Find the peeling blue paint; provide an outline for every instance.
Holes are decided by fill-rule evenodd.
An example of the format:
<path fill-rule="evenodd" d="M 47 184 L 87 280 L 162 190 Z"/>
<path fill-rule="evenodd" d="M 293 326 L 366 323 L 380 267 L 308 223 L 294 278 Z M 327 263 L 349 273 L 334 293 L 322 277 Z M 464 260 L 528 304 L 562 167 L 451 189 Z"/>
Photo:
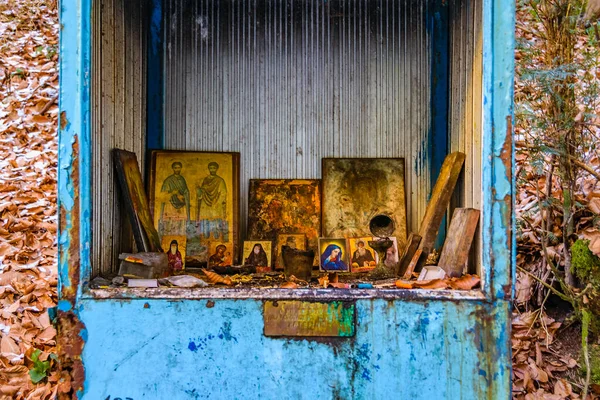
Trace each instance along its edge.
<path fill-rule="evenodd" d="M 59 300 L 57 306 L 59 311 L 66 312 L 70 311 L 73 307 L 71 302 L 69 301 L 63 300 Z"/>
<path fill-rule="evenodd" d="M 195 301 L 183 302 L 175 314 L 173 307 L 163 300 L 101 301 L 83 299 L 81 312 L 90 332 L 103 332 L 109 327 L 110 335 L 89 335 L 82 358 L 89 360 L 85 370 L 92 379 L 88 380 L 86 392 L 91 399 L 104 399 L 110 394 L 138 398 L 191 398 L 192 393 L 203 393 L 209 398 L 330 398 L 389 398 L 391 392 L 395 398 L 432 399 L 439 398 L 475 399 L 484 397 L 509 398 L 510 380 L 490 379 L 490 364 L 499 370 L 510 368 L 510 357 L 489 360 L 501 337 L 488 341 L 482 339 L 483 349 L 475 347 L 475 337 L 489 335 L 488 326 L 477 319 L 479 314 L 489 315 L 491 321 L 504 318 L 511 311 L 508 301 L 498 304 L 468 301 L 461 304 L 441 301 L 427 304 L 416 302 L 396 302 L 390 306 L 386 300 L 363 300 L 357 302 L 357 314 L 362 315 L 365 324 L 357 327 L 356 337 L 333 343 L 265 338 L 262 333 L 262 311 L 259 302 L 252 300 L 216 300 L 217 304 L 235 306 L 245 314 L 242 318 L 231 320 L 226 316 Z M 213 335 L 217 326 L 219 330 L 230 322 L 228 330 L 236 333 L 237 342 Z M 393 323 L 390 327 L 386 322 L 398 318 L 405 319 L 410 328 L 400 334 Z M 422 342 L 422 318 L 430 320 L 425 329 L 427 340 L 422 350 L 413 345 Z M 176 329 L 181 314 L 192 315 L 185 329 Z M 453 320 L 452 327 L 443 328 L 441 324 L 447 320 Z M 152 306 L 143 313 L 139 313 L 146 301 Z M 179 345 L 184 351 L 173 351 L 171 347 Z M 199 336 L 189 339 L 188 332 L 194 332 Z M 119 374 L 113 373 L 117 364 Z M 464 316 L 457 321 L 455 315 Z M 144 382 L 154 382 L 150 387 Z"/>

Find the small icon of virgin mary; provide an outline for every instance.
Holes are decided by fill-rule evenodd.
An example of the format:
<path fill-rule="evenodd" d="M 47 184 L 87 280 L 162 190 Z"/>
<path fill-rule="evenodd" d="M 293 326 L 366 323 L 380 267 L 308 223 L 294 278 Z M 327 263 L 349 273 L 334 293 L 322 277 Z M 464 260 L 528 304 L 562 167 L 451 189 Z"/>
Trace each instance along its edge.
<path fill-rule="evenodd" d="M 343 271 L 348 270 L 348 266 L 346 264 L 342 259 L 342 250 L 339 246 L 334 244 L 329 244 L 321 256 L 321 266 L 323 270 L 339 271 Z"/>

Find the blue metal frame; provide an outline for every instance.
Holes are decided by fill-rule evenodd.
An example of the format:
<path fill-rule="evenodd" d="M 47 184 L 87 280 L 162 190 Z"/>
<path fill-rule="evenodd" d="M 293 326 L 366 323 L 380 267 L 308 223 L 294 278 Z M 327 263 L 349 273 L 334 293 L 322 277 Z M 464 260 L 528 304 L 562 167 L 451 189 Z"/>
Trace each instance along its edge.
<path fill-rule="evenodd" d="M 511 300 L 513 295 L 513 286 L 516 261 L 514 232 L 515 226 L 515 219 L 513 210 L 515 185 L 512 170 L 514 163 L 514 147 L 512 139 L 514 66 L 514 40 L 515 6 L 513 2 L 502 0 L 484 0 L 484 10 L 492 10 L 483 14 L 483 114 L 482 167 L 483 209 L 481 222 L 482 232 L 482 262 L 486 281 L 491 282 L 491 297 L 495 299 Z"/>
<path fill-rule="evenodd" d="M 100 299 L 85 290 L 90 270 L 91 206 L 91 166 L 90 92 L 91 70 L 91 0 L 64 0 L 61 4 L 61 69 L 58 192 L 59 214 L 59 342 L 64 336 L 70 345 L 61 348 L 61 359 L 71 362 L 77 396 L 94 399 L 137 398 L 372 398 L 510 398 L 510 304 L 515 261 L 513 229 L 514 155 L 511 132 L 513 75 L 514 3 L 507 0 L 483 0 L 483 139 L 482 274 L 485 284 L 483 293 L 458 299 L 446 294 L 417 295 L 399 290 L 397 297 L 376 299 L 363 294 L 355 298 L 357 310 L 355 338 L 335 341 L 266 338 L 262 333 L 262 298 L 223 299 L 213 292 L 206 292 L 207 299 L 164 298 L 146 299 L 144 292 L 125 295 L 123 299 Z M 156 89 L 149 88 L 149 118 L 162 115 L 162 80 Z M 154 34 L 150 44 L 155 48 L 149 71 L 160 79 L 161 34 Z M 148 148 L 162 147 L 160 117 L 155 126 L 149 121 Z M 161 0 L 154 0 L 153 21 L 158 22 Z M 326 301 L 329 290 L 314 293 L 317 300 Z M 436 122 L 436 132 L 443 132 L 441 119 Z M 154 33 L 161 31 L 160 24 L 152 24 Z"/>
<path fill-rule="evenodd" d="M 449 151 L 448 111 L 449 107 L 449 41 L 450 35 L 448 2 L 441 2 L 435 1 L 428 23 L 431 34 L 432 50 L 432 68 L 431 85 L 432 89 L 431 100 L 431 127 L 429 137 L 428 153 L 430 154 L 430 175 L 431 179 L 430 188 L 430 194 L 440 173 L 443 162 Z M 446 217 L 443 216 L 435 246 L 441 248 L 444 241 L 446 230 Z"/>
<path fill-rule="evenodd" d="M 148 47 L 147 88 L 148 97 L 147 106 L 147 134 L 146 147 L 150 150 L 162 149 L 164 145 L 163 112 L 163 103 L 164 101 L 162 57 L 163 51 L 163 21 L 162 0 L 150 0 L 150 26 L 148 39 L 149 43 Z"/>
<path fill-rule="evenodd" d="M 87 286 L 87 278 L 91 269 L 90 254 L 91 226 L 91 133 L 90 110 L 91 54 L 91 0 L 61 1 L 60 66 L 60 85 L 59 106 L 60 110 L 58 180 L 59 235 L 58 243 L 59 249 L 58 269 L 59 273 L 59 292 L 62 299 L 59 303 L 59 310 L 68 311 L 74 304 L 74 300 L 81 295 L 82 287 Z"/>

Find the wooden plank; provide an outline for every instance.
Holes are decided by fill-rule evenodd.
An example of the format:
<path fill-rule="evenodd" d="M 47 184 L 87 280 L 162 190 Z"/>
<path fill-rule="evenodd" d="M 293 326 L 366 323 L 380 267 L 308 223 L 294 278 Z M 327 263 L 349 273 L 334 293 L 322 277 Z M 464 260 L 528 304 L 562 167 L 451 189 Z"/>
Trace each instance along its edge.
<path fill-rule="evenodd" d="M 423 257 L 423 250 L 421 249 L 417 249 L 414 254 L 402 278 L 402 279 L 407 280 L 411 279 L 412 275 L 412 273 L 416 270 L 418 265 L 425 260 L 425 257 Z"/>
<path fill-rule="evenodd" d="M 398 264 L 397 275 L 399 276 L 404 274 L 408 267 L 414 255 L 417 250 L 422 238 L 421 236 L 415 233 L 410 233 L 399 260 Z"/>
<path fill-rule="evenodd" d="M 115 106 L 114 70 L 115 66 L 114 35 L 114 0 L 102 0 L 101 5 L 101 60 L 100 69 L 102 77 L 101 82 L 101 132 L 95 132 L 100 136 L 99 143 L 99 148 L 101 159 L 101 180 L 95 184 L 98 192 L 102 193 L 100 209 L 101 230 L 96 233 L 101 235 L 101 242 L 98 249 L 101 259 L 100 272 L 105 273 L 111 270 L 113 259 L 113 234 L 120 231 L 120 222 L 115 215 L 114 203 L 117 196 L 117 190 L 116 177 L 114 173 L 114 166 L 110 154 L 111 149 L 114 148 Z"/>
<path fill-rule="evenodd" d="M 479 219 L 479 210 L 468 208 L 456 208 L 449 228 L 447 238 L 440 256 L 438 266 L 445 270 L 450 277 L 462 276 L 464 266 L 468 259 L 469 253 Z"/>
<path fill-rule="evenodd" d="M 466 157 L 464 153 L 458 152 L 454 152 L 447 156 L 441 168 L 439 176 L 432 192 L 431 198 L 426 209 L 419 233 L 422 238 L 419 248 L 426 254 L 432 251 L 436 240 L 440 225 L 445 214 L 464 163 Z"/>

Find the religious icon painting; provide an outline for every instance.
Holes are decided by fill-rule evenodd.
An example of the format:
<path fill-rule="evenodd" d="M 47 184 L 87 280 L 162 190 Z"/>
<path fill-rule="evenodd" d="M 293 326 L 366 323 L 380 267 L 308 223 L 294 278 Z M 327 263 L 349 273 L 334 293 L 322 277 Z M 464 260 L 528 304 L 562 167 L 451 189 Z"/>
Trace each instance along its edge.
<path fill-rule="evenodd" d="M 319 252 L 320 270 L 324 271 L 339 272 L 348 272 L 349 268 L 348 257 L 346 249 L 346 239 L 342 238 L 319 238 Z"/>
<path fill-rule="evenodd" d="M 393 219 L 395 228 L 393 235 L 403 244 L 406 239 L 405 167 L 403 158 L 349 158 L 345 159 L 323 158 L 322 163 L 322 174 L 323 204 L 322 213 L 323 235 L 330 237 L 360 237 L 370 235 L 369 224 L 373 217 L 380 214 L 388 215 Z"/>
<path fill-rule="evenodd" d="M 274 253 L 275 255 L 274 259 L 275 261 L 275 270 L 284 270 L 284 265 L 282 251 L 283 245 L 300 250 L 306 250 L 306 234 L 278 234 Z"/>
<path fill-rule="evenodd" d="M 257 272 L 271 272 L 272 241 L 244 241 L 243 252 L 244 262 L 244 266 L 256 267 Z"/>
<path fill-rule="evenodd" d="M 169 235 L 165 235 L 161 237 L 162 247 L 167 255 L 168 259 L 169 270 L 173 272 L 182 271 L 185 267 L 186 243 L 186 236 L 182 235 L 175 236 Z"/>
<path fill-rule="evenodd" d="M 321 201 L 320 180 L 294 180 L 272 179 L 250 179 L 249 185 L 248 219 L 247 234 L 250 240 L 267 240 L 275 242 L 279 234 L 305 234 L 307 239 L 307 248 L 314 250 L 316 255 L 318 254 L 318 239 L 321 233 Z M 314 265 L 318 265 L 318 260 L 316 256 Z"/>
<path fill-rule="evenodd" d="M 184 262 L 187 267 L 207 266 L 211 257 L 215 255 L 224 262 L 228 252 L 234 262 L 238 259 L 239 205 L 239 172 L 240 158 L 239 153 L 168 151 L 152 151 L 150 181 L 150 208 L 153 214 L 153 224 L 161 236 L 186 236 L 186 254 Z"/>
<path fill-rule="evenodd" d="M 398 241 L 396 237 L 385 238 L 391 240 L 394 244 L 386 251 L 386 257 L 384 263 L 387 267 L 393 270 L 396 268 L 399 262 L 399 252 Z M 373 240 L 383 240 L 384 238 L 380 238 L 374 237 Z"/>
<path fill-rule="evenodd" d="M 232 249 L 227 247 L 227 245 L 222 243 L 218 243 L 214 248 L 215 249 L 210 249 L 210 255 L 208 261 L 208 267 L 227 267 L 233 265 L 233 260 Z"/>
<path fill-rule="evenodd" d="M 121 191 L 124 199 L 126 211 L 129 215 L 135 242 L 139 252 L 154 252 L 161 251 L 161 241 L 153 223 L 147 197 L 142 180 L 138 162 L 135 153 L 118 149 L 114 149 L 112 153 L 116 168 L 117 175 Z"/>
<path fill-rule="evenodd" d="M 351 271 L 354 272 L 367 272 L 372 270 L 376 267 L 378 260 L 378 256 L 374 249 L 371 248 L 368 243 L 374 239 L 371 237 L 362 237 L 360 238 L 351 238 L 347 239 L 347 248 L 350 259 Z"/>

